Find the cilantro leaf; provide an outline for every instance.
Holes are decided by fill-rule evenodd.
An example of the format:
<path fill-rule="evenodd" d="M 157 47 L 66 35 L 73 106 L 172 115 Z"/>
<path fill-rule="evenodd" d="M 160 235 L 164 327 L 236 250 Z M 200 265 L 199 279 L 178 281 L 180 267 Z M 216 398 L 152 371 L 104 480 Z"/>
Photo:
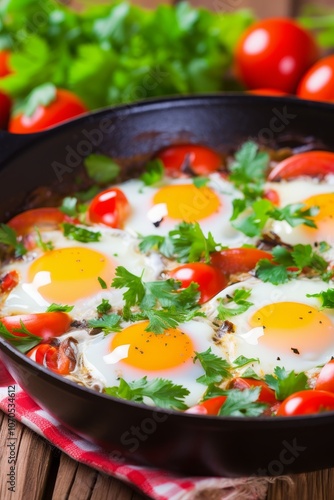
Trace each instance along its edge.
<path fill-rule="evenodd" d="M 211 348 L 208 348 L 208 350 L 201 353 L 195 352 L 194 363 L 197 359 L 201 364 L 206 374 L 196 379 L 197 382 L 207 385 L 214 383 L 218 383 L 225 379 L 233 377 L 230 372 L 231 367 L 227 361 L 223 359 L 212 353 Z"/>
<path fill-rule="evenodd" d="M 274 263 L 268 259 L 260 259 L 257 264 L 255 271 L 257 277 L 264 282 L 269 282 L 275 285 L 286 283 L 290 279 L 291 274 L 284 265 L 278 265 Z"/>
<path fill-rule="evenodd" d="M 115 277 L 112 282 L 111 286 L 118 289 L 123 288 L 128 288 L 128 290 L 123 294 L 123 298 L 125 302 L 124 310 L 123 311 L 123 315 L 126 320 L 130 318 L 131 315 L 130 312 L 131 307 L 134 306 L 142 301 L 145 295 L 145 288 L 141 278 L 129 272 L 127 269 L 122 266 L 118 266 L 116 269 Z"/>
<path fill-rule="evenodd" d="M 121 169 L 119 165 L 111 158 L 105 155 L 99 154 L 91 154 L 84 159 L 84 166 L 89 177 L 98 184 L 102 184 L 101 185 L 109 183 L 115 180 L 119 174 Z"/>
<path fill-rule="evenodd" d="M 210 181 L 211 180 L 207 177 L 201 176 L 196 176 L 195 178 L 194 176 L 192 180 L 195 187 L 199 188 L 207 186 L 207 185 Z"/>
<path fill-rule="evenodd" d="M 319 208 L 315 206 L 307 209 L 303 203 L 296 203 L 287 205 L 281 208 L 274 208 L 268 213 L 269 217 L 273 218 L 275 220 L 281 221 L 285 220 L 291 227 L 295 227 L 299 225 L 305 225 L 309 227 L 315 228 L 317 227 L 314 221 L 309 217 L 314 217 L 319 212 Z"/>
<path fill-rule="evenodd" d="M 164 166 L 161 160 L 159 159 L 154 159 L 147 163 L 145 167 L 145 172 L 143 172 L 140 176 L 140 178 L 146 186 L 150 186 L 158 183 L 163 178 L 164 172 Z"/>
<path fill-rule="evenodd" d="M 101 237 L 102 236 L 100 232 L 87 230 L 88 229 L 69 223 L 62 223 L 64 235 L 66 237 L 69 239 L 86 243 L 91 242 L 95 242 L 100 241 Z"/>
<path fill-rule="evenodd" d="M 121 329 L 119 325 L 121 318 L 122 317 L 117 314 L 111 313 L 113 314 L 105 314 L 100 318 L 96 319 L 92 319 L 88 321 L 88 326 L 92 328 L 100 328 L 106 333 L 108 333 L 114 331 L 120 331 Z"/>
<path fill-rule="evenodd" d="M 160 378 L 149 380 L 148 381 L 146 376 L 136 381 L 128 383 L 122 377 L 120 380 L 119 386 L 107 387 L 104 391 L 109 395 L 128 400 L 142 403 L 145 397 L 150 398 L 156 406 L 167 409 L 174 409 L 183 410 L 187 408 L 183 400 L 189 394 L 189 390 L 180 385 L 176 385 L 171 381 Z"/>
<path fill-rule="evenodd" d="M 233 361 L 233 366 L 235 366 L 239 368 L 251 363 L 259 363 L 259 359 L 257 358 L 246 358 L 245 356 L 241 355 Z"/>
<path fill-rule="evenodd" d="M 57 303 L 52 303 L 46 310 L 46 312 L 64 312 L 68 313 L 72 311 L 74 307 L 74 306 L 65 305 L 55 304 Z"/>
<path fill-rule="evenodd" d="M 243 390 L 231 389 L 227 392 L 227 398 L 220 410 L 219 415 L 222 416 L 253 417 L 260 416 L 268 406 L 267 404 L 257 402 L 261 389 L 260 387 L 256 387 L 252 388 Z"/>
<path fill-rule="evenodd" d="M 0 336 L 7 340 L 21 352 L 25 353 L 37 345 L 42 341 L 41 337 L 34 334 L 29 331 L 21 320 L 20 322 L 21 328 L 13 328 L 13 334 L 9 331 L 2 321 L 0 321 Z M 14 335 L 15 333 L 25 334 L 23 336 Z"/>
<path fill-rule="evenodd" d="M 23 244 L 17 240 L 17 235 L 14 229 L 13 229 L 9 226 L 1 222 L 0 227 L 0 243 L 1 243 L 9 247 L 15 251 L 15 255 L 16 257 L 20 257 L 24 255 L 27 251 Z"/>
<path fill-rule="evenodd" d="M 43 241 L 41 234 L 37 226 L 34 229 L 37 235 L 37 241 L 36 239 L 37 246 L 43 250 L 44 252 L 48 251 L 53 250 L 54 246 L 52 242 L 50 241 L 46 241 L 48 242 Z"/>
<path fill-rule="evenodd" d="M 97 278 L 102 289 L 106 289 L 108 288 L 106 282 L 102 279 L 104 278 L 98 277 Z"/>
<path fill-rule="evenodd" d="M 103 314 L 105 314 L 109 312 L 112 306 L 111 305 L 109 301 L 109 300 L 102 298 L 102 302 L 96 308 L 98 313 L 102 315 Z"/>
<path fill-rule="evenodd" d="M 321 307 L 322 309 L 326 308 L 333 309 L 334 307 L 334 288 L 330 288 L 325 291 L 320 292 L 315 294 L 308 294 L 305 296 L 310 297 L 315 297 L 320 299 L 321 301 Z"/>
<path fill-rule="evenodd" d="M 218 315 L 218 319 L 223 320 L 240 314 L 248 310 L 253 303 L 247 300 L 251 294 L 251 291 L 242 288 L 235 290 L 232 296 L 228 296 L 225 298 L 220 298 L 219 303 L 217 309 Z M 235 303 L 237 307 L 230 307 L 231 302 Z"/>
<path fill-rule="evenodd" d="M 259 236 L 263 230 L 269 219 L 269 213 L 273 205 L 269 200 L 261 199 L 254 201 L 249 209 L 245 208 L 246 215 L 240 212 L 241 208 L 246 205 L 244 201 L 236 199 L 233 203 L 234 210 L 231 219 L 233 227 L 250 237 Z M 246 214 L 250 211 L 249 215 Z"/>
<path fill-rule="evenodd" d="M 304 372 L 297 374 L 293 371 L 287 371 L 283 368 L 277 366 L 274 371 L 274 375 L 269 374 L 265 376 L 265 380 L 269 387 L 275 390 L 276 398 L 279 400 L 283 400 L 292 394 L 299 391 L 309 389 L 307 382 L 308 381 L 307 377 Z"/>

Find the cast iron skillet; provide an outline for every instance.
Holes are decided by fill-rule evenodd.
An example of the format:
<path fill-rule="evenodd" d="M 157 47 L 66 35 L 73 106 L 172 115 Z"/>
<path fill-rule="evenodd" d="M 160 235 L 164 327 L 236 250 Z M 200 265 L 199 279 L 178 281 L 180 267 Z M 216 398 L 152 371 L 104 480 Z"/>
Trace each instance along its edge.
<path fill-rule="evenodd" d="M 0 355 L 17 381 L 38 403 L 71 430 L 111 451 L 116 458 L 162 467 L 188 474 L 233 476 L 248 475 L 276 475 L 306 471 L 334 466 L 334 413 L 296 418 L 228 418 L 204 417 L 170 411 L 157 411 L 148 407 L 107 397 L 80 386 L 52 373 L 25 357 L 4 341 L 0 339 Z M 20 208 L 28 192 L 41 185 L 51 185 L 53 190 L 66 191 L 66 186 L 74 182 L 83 157 L 93 151 L 111 155 L 124 163 L 138 165 L 162 147 L 172 143 L 188 141 L 208 145 L 226 152 L 251 137 L 271 144 L 304 143 L 311 136 L 324 148 L 334 149 L 334 106 L 301 101 L 290 98 L 263 98 L 256 96 L 217 96 L 213 95 L 147 102 L 100 111 L 80 118 L 44 133 L 30 136 L 11 136 L 5 133 L 1 134 L 0 193 L 0 220 L 5 220 Z"/>

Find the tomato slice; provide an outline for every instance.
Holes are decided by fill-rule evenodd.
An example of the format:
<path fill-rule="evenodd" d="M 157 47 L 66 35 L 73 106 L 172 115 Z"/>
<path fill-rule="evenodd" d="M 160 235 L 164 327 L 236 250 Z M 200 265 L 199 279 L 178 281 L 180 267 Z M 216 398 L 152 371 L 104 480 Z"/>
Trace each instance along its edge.
<path fill-rule="evenodd" d="M 46 312 L 44 313 L 28 314 L 11 316 L 7 316 L 0 319 L 0 322 L 13 334 L 17 336 L 26 336 L 22 333 L 19 333 L 14 330 L 21 329 L 21 321 L 29 332 L 46 340 L 61 335 L 67 331 L 72 321 L 71 317 L 67 313 L 61 312 Z"/>
<path fill-rule="evenodd" d="M 30 350 L 26 355 L 39 364 L 48 368 L 54 372 L 63 375 L 68 375 L 74 368 L 74 363 L 68 358 L 62 345 L 62 343 L 58 346 L 53 346 L 47 343 L 42 343 Z"/>
<path fill-rule="evenodd" d="M 24 236 L 30 233 L 36 227 L 42 231 L 57 229 L 61 223 L 66 220 L 65 214 L 55 207 L 45 207 L 43 208 L 39 208 L 28 210 L 17 215 L 8 222 L 8 225 L 14 229 L 19 236 Z"/>
<path fill-rule="evenodd" d="M 89 206 L 88 215 L 91 222 L 98 223 L 114 228 L 122 228 L 131 211 L 129 202 L 123 191 L 117 188 L 111 188 L 101 192 L 94 197 Z"/>
<path fill-rule="evenodd" d="M 222 406 L 225 402 L 228 396 L 218 396 L 213 398 L 212 398 L 191 407 L 184 412 L 187 413 L 203 415 L 218 415 L 219 412 Z"/>
<path fill-rule="evenodd" d="M 227 278 L 220 269 L 204 263 L 198 262 L 181 265 L 169 272 L 171 278 L 181 282 L 182 288 L 187 288 L 193 281 L 199 285 L 200 297 L 199 303 L 205 303 L 227 286 Z"/>
<path fill-rule="evenodd" d="M 0 280 L 0 291 L 4 293 L 5 292 L 10 292 L 19 282 L 19 276 L 17 272 L 18 271 L 13 270 L 4 275 Z"/>
<path fill-rule="evenodd" d="M 277 181 L 283 179 L 289 179 L 301 176 L 308 176 L 322 178 L 328 174 L 334 174 L 334 153 L 327 151 L 307 151 L 309 152 L 300 153 L 289 157 L 276 165 L 271 171 L 268 176 L 268 181 Z"/>
<path fill-rule="evenodd" d="M 322 413 L 328 411 L 334 411 L 334 394 L 330 392 L 321 390 L 306 390 L 297 392 L 291 395 L 282 402 L 277 412 L 277 416 L 292 416 L 312 414 Z"/>
<path fill-rule="evenodd" d="M 323 367 L 320 372 L 316 382 L 315 389 L 328 391 L 334 393 L 334 360 L 332 360 L 323 366 Z"/>
<path fill-rule="evenodd" d="M 235 248 L 225 249 L 219 252 L 213 252 L 211 255 L 211 264 L 216 267 L 218 267 L 221 271 L 227 275 L 242 272 L 248 272 L 253 269 L 254 269 L 257 263 L 261 259 L 267 259 L 272 260 L 273 256 L 268 252 L 255 248 L 244 248 Z"/>
<path fill-rule="evenodd" d="M 181 169 L 187 165 L 197 175 L 207 175 L 220 169 L 222 165 L 222 159 L 220 155 L 213 150 L 207 147 L 198 145 L 188 144 L 186 145 L 179 145 L 171 146 L 159 152 L 157 156 L 162 162 L 169 175 L 176 176 L 183 170 Z"/>
<path fill-rule="evenodd" d="M 275 391 L 270 388 L 264 381 L 250 378 L 243 378 L 239 377 L 234 379 L 231 383 L 231 387 L 240 390 L 249 389 L 253 387 L 261 387 L 260 395 L 259 396 L 258 401 L 273 404 L 277 403 L 277 400 L 275 396 Z"/>

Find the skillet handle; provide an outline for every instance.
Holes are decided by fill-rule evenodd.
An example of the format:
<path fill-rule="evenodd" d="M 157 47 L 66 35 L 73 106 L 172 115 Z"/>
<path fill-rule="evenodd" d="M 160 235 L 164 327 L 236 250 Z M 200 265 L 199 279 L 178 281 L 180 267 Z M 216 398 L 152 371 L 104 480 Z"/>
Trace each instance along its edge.
<path fill-rule="evenodd" d="M 5 131 L 0 130 L 0 166 L 16 153 L 24 147 L 33 141 L 33 138 L 35 138 L 36 134 L 13 134 Z"/>

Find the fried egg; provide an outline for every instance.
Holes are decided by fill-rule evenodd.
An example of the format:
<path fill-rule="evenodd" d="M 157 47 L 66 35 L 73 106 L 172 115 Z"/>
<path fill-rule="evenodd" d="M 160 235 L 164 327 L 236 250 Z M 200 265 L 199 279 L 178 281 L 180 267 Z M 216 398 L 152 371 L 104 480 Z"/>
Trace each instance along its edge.
<path fill-rule="evenodd" d="M 159 378 L 167 379 L 188 389 L 190 394 L 185 398 L 186 405 L 193 405 L 199 400 L 206 390 L 206 385 L 200 383 L 195 380 L 205 374 L 198 360 L 194 362 L 195 352 L 205 352 L 210 346 L 215 355 L 220 355 L 220 350 L 211 342 L 214 331 L 208 322 L 191 320 L 159 334 L 147 332 L 148 321 L 137 322 L 127 326 L 119 332 L 104 336 L 100 334 L 80 346 L 81 368 L 83 372 L 87 371 L 93 382 L 101 382 L 104 387 L 118 386 L 120 376 L 128 383 L 147 376 L 148 380 Z"/>
<path fill-rule="evenodd" d="M 252 291 L 248 299 L 252 304 L 248 310 L 230 319 L 234 326 L 234 333 L 225 334 L 220 341 L 223 356 L 231 362 L 241 355 L 250 358 L 258 358 L 261 373 L 272 373 L 276 365 L 297 372 L 309 370 L 325 363 L 334 355 L 334 313 L 332 309 L 321 309 L 319 299 L 307 296 L 317 294 L 328 289 L 329 285 L 320 280 L 299 279 L 277 286 L 253 278 L 246 281 L 228 287 L 206 306 L 210 315 L 214 316 L 217 309 L 218 300 L 232 295 L 236 289 L 241 288 Z"/>
<path fill-rule="evenodd" d="M 294 245 L 298 243 L 307 244 L 312 244 L 316 242 L 327 241 L 332 247 L 334 244 L 334 178 L 329 176 L 327 182 L 320 182 L 315 179 L 288 181 L 283 181 L 279 183 L 267 183 L 265 188 L 274 190 L 278 193 L 280 200 L 280 207 L 296 203 L 303 203 L 306 209 L 313 207 L 319 207 L 318 214 L 310 218 L 315 222 L 317 228 L 312 228 L 305 225 L 300 225 L 293 228 L 285 221 L 273 221 L 271 228 L 284 242 Z"/>

